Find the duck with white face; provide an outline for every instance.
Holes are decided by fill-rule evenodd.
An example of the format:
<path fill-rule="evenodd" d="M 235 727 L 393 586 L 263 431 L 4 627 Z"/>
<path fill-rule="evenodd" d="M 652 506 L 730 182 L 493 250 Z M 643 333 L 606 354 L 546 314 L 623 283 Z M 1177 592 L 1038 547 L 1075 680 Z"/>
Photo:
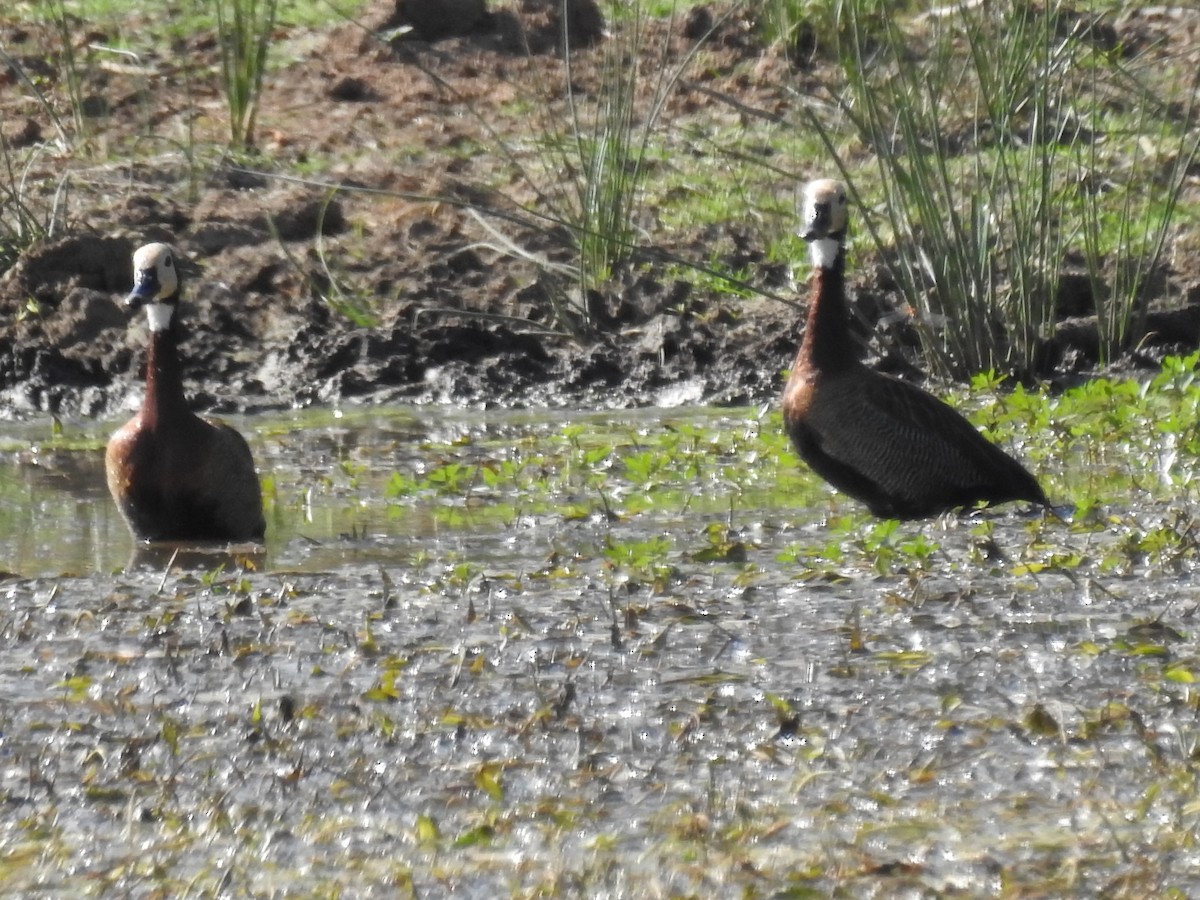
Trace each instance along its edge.
<path fill-rule="evenodd" d="M 860 361 L 849 330 L 845 282 L 845 246 L 849 228 L 849 204 L 845 185 L 829 178 L 811 182 L 805 189 L 799 234 L 808 242 L 813 268 L 805 332 L 783 394 L 782 409 L 786 428 L 801 458 L 829 484 L 866 504 L 879 517 L 906 519 L 927 517 L 961 507 L 1026 500 L 1048 508 L 1047 498 L 1035 479 L 1021 464 L 984 438 L 960 413 L 916 386 L 868 368 Z"/>
<path fill-rule="evenodd" d="M 151 332 L 165 331 L 170 328 L 179 298 L 179 279 L 173 250 L 166 244 L 152 243 L 139 248 L 133 256 L 134 276 L 134 287 L 124 300 L 124 308 L 131 311 L 146 307 L 148 326 Z"/>
<path fill-rule="evenodd" d="M 804 205 L 801 215 L 802 225 L 798 232 L 799 236 L 809 244 L 810 255 L 813 266 L 820 268 L 831 268 L 842 250 L 847 235 L 849 219 L 848 200 L 846 188 L 841 182 L 831 179 L 820 179 L 810 183 L 806 188 L 804 196 Z"/>
<path fill-rule="evenodd" d="M 146 541 L 242 542 L 263 540 L 265 529 L 260 486 L 249 445 L 236 430 L 219 420 L 201 417 L 191 411 L 184 394 L 178 346 L 178 313 L 181 285 L 174 250 L 164 243 L 141 246 L 134 255 L 134 287 L 123 304 L 129 310 L 146 307 L 149 332 L 145 395 L 138 413 L 112 436 L 106 450 L 106 475 L 110 491 L 135 538 Z"/>

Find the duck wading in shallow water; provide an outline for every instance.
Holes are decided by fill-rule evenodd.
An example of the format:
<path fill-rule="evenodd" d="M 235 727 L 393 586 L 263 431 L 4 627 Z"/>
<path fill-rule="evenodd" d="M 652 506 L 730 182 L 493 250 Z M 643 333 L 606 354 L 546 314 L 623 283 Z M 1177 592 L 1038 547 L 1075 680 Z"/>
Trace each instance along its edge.
<path fill-rule="evenodd" d="M 884 518 L 909 519 L 926 517 L 959 507 L 1024 500 L 1048 507 L 1048 500 L 1034 477 L 1018 462 L 983 437 L 960 413 L 916 386 L 868 368 L 857 358 L 849 331 L 845 289 L 845 243 L 848 227 L 848 199 L 844 184 L 824 178 L 810 183 L 805 190 L 801 237 L 808 242 L 813 266 L 806 329 L 782 397 L 782 410 L 786 429 L 801 458 L 829 484 L 866 504 L 872 513 Z"/>
<path fill-rule="evenodd" d="M 146 308 L 149 332 L 145 395 L 139 412 L 112 436 L 106 450 L 106 473 L 109 489 L 135 538 L 147 541 L 261 541 L 265 531 L 260 485 L 249 446 L 237 431 L 220 421 L 202 418 L 190 411 L 185 400 L 177 345 L 179 338 L 178 313 L 180 282 L 173 248 L 158 242 L 139 248 L 133 256 L 135 284 L 124 305 L 130 310 Z"/>

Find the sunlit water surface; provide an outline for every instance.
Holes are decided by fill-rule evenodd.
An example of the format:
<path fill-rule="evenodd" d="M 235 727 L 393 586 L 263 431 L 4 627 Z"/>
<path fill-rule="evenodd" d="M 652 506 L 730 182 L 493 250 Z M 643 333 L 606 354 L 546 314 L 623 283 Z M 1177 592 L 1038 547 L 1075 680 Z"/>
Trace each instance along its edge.
<path fill-rule="evenodd" d="M 269 524 L 264 554 L 204 557 L 196 567 L 158 555 L 140 559 L 102 484 L 103 426 L 67 424 L 64 436 L 91 450 L 48 449 L 49 424 L 9 427 L 1 481 L 0 567 L 13 574 L 0 584 L 0 788 L 11 812 L 0 826 L 0 888 L 23 895 L 327 895 L 524 896 L 830 895 L 1091 895 L 1200 890 L 1196 795 L 1200 649 L 1189 631 L 1197 603 L 1188 563 L 1149 566 L 1142 548 L 1119 565 L 1115 529 L 1078 527 L 1014 508 L 887 529 L 780 457 L 777 421 L 751 410 L 588 414 L 377 410 L 240 419 L 263 473 Z"/>
<path fill-rule="evenodd" d="M 717 433 L 722 427 L 757 428 L 758 413 L 704 410 L 591 413 L 495 412 L 395 408 L 345 412 L 312 411 L 228 420 L 248 436 L 263 480 L 268 527 L 263 564 L 271 568 L 311 569 L 371 562 L 402 563 L 412 554 L 445 542 L 511 559 L 534 549 L 529 540 L 515 537 L 519 530 L 541 533 L 539 516 L 523 516 L 520 506 L 493 503 L 499 494 L 475 480 L 464 483 L 459 496 L 388 496 L 388 484 L 397 473 L 416 477 L 455 458 L 466 464 L 534 455 L 540 435 L 560 435 L 566 425 L 582 431 L 582 441 L 611 440 L 626 444 L 666 423 L 689 423 Z M 49 422 L 7 426 L 0 487 L 5 507 L 0 542 L 0 565 L 21 576 L 117 571 L 143 549 L 132 540 L 105 487 L 102 446 L 114 423 L 72 423 L 53 439 Z M 778 503 L 775 485 L 756 484 L 749 487 L 698 483 L 688 509 L 710 508 L 731 491 L 759 506 Z M 664 516 L 674 518 L 670 506 L 663 514 L 653 509 L 639 522 L 649 534 Z M 581 498 L 547 491 L 541 499 L 565 503 Z M 551 530 L 560 530 L 562 517 L 554 512 Z M 91 442 L 91 450 L 60 448 Z"/>

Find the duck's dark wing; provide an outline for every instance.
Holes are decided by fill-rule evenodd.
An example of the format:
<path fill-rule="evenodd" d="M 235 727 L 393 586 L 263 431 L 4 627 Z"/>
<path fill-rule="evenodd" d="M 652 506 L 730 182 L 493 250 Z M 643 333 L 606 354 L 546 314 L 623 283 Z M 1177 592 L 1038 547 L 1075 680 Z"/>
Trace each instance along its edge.
<path fill-rule="evenodd" d="M 979 502 L 994 503 L 1022 499 L 1046 505 L 1046 497 L 1034 478 L 1022 465 L 987 440 L 957 411 L 914 385 L 864 369 L 829 379 L 821 385 L 802 422 L 792 423 L 789 429 L 804 460 L 834 486 L 866 503 L 875 514 L 888 517 L 916 518 Z"/>
<path fill-rule="evenodd" d="M 209 470 L 200 483 L 210 486 L 214 528 L 225 539 L 237 541 L 246 540 L 262 540 L 265 532 L 261 488 L 251 451 L 244 437 L 233 427 L 217 419 L 205 419 L 212 429 L 209 433 L 209 448 L 203 465 Z"/>

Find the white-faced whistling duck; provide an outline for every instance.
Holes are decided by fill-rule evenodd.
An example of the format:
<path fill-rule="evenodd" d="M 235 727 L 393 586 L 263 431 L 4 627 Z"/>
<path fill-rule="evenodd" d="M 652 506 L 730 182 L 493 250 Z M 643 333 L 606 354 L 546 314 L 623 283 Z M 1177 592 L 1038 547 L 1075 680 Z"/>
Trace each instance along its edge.
<path fill-rule="evenodd" d="M 136 539 L 151 541 L 237 541 L 262 540 L 265 530 L 260 486 L 250 449 L 241 434 L 221 421 L 201 418 L 190 411 L 185 400 L 177 344 L 180 332 L 177 317 L 181 284 L 172 248 L 155 242 L 142 247 L 133 255 L 135 286 L 124 302 L 130 311 L 146 306 L 149 330 L 145 396 L 140 411 L 111 437 L 106 450 L 106 472 L 109 489 Z"/>
<path fill-rule="evenodd" d="M 1041 486 L 1023 466 L 987 440 L 957 411 L 914 385 L 867 368 L 856 355 L 849 329 L 845 292 L 845 243 L 848 227 L 848 200 L 845 185 L 831 179 L 810 182 L 805 191 L 801 236 L 808 242 L 813 266 L 805 333 L 783 394 L 782 409 L 786 429 L 801 458 L 828 483 L 864 503 L 878 517 L 905 519 L 928 517 L 954 508 L 1021 500 L 1049 506 Z"/>

